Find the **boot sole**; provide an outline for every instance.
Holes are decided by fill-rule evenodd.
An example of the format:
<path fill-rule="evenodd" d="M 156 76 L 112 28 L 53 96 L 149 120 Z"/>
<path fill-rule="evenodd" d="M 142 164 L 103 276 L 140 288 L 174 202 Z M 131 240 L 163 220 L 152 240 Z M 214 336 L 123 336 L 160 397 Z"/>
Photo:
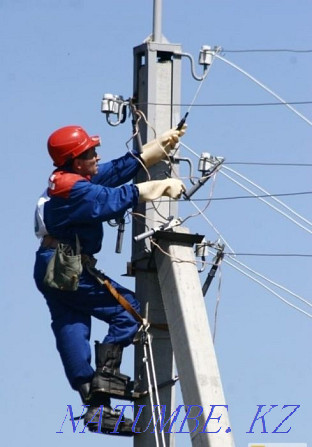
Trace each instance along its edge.
<path fill-rule="evenodd" d="M 114 398 L 128 400 L 132 401 L 141 397 L 141 393 L 135 392 L 130 389 L 131 390 L 120 390 L 114 389 L 100 388 L 96 388 L 91 391 L 91 395 L 94 396 L 98 397 L 102 395 L 108 396 Z"/>
<path fill-rule="evenodd" d="M 111 429 L 101 427 L 100 433 L 104 434 L 105 435 L 115 436 L 132 437 L 140 433 L 134 433 L 130 430 L 131 431 L 125 431 L 119 430 L 121 431 L 113 433 L 114 427 Z M 96 431 L 98 434 L 98 426 L 92 427 L 90 424 L 89 431 L 95 433 Z"/>
<path fill-rule="evenodd" d="M 114 436 L 125 436 L 129 437 L 140 433 L 134 433 L 131 428 L 129 428 L 123 427 L 122 422 L 118 427 L 118 431 L 114 432 L 117 420 L 116 422 L 111 422 L 103 420 L 102 419 L 102 424 L 100 430 L 101 433 Z M 99 433 L 98 429 L 99 427 L 99 422 L 92 422 L 88 424 L 88 429 L 89 431 L 94 433 L 95 432 Z M 104 427 L 103 425 L 104 422 Z"/>

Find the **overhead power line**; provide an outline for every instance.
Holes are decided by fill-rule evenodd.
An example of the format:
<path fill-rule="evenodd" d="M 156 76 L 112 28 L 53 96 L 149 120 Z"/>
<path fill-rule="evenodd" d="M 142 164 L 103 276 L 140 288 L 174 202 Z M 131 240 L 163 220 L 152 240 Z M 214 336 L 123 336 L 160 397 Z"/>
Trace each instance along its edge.
<path fill-rule="evenodd" d="M 307 167 L 311 167 L 312 165 L 312 163 L 291 163 L 271 162 L 250 162 L 232 161 L 227 161 L 222 164 L 224 165 L 235 165 L 233 164 L 242 165 L 251 165 L 270 166 L 282 166 Z"/>
<path fill-rule="evenodd" d="M 308 228 L 298 221 L 297 218 L 301 220 L 306 223 L 312 227 L 312 222 L 307 219 L 299 214 L 294 210 L 280 200 L 274 195 L 246 177 L 238 172 L 230 168 L 224 166 L 223 169 L 218 172 L 236 184 L 249 193 L 252 197 L 257 198 L 268 206 L 294 223 L 298 226 L 306 231 L 312 235 L 312 229 Z M 261 191 L 263 194 L 259 195 L 249 188 L 226 173 L 224 170 L 228 171 L 238 176 L 253 187 Z M 199 158 L 198 154 L 182 142 L 182 146 L 191 152 Z M 274 205 L 268 201 L 263 197 L 264 195 L 269 198 L 278 203 L 279 206 Z M 193 206 L 197 208 L 202 215 L 201 211 L 193 201 L 191 201 Z M 210 197 L 209 199 L 209 203 L 216 198 Z M 286 209 L 286 212 L 279 208 L 280 206 Z M 296 217 L 292 217 L 289 213 L 293 214 Z M 234 253 L 231 247 L 228 248 Z M 215 230 L 217 234 L 219 234 L 217 230 Z M 208 220 L 206 221 L 211 224 Z M 293 195 L 294 193 L 290 193 Z"/>
<path fill-rule="evenodd" d="M 300 215 L 278 199 L 273 196 L 272 197 L 273 200 L 283 207 L 287 209 L 287 211 L 282 210 L 265 199 L 260 197 L 256 197 L 262 202 L 297 225 L 298 226 L 306 231 L 312 235 L 312 230 L 306 227 L 299 222 L 293 217 L 286 212 L 289 211 L 297 217 L 305 221 L 310 225 L 312 225 L 312 223 L 305 218 Z M 219 172 L 228 179 L 236 184 L 249 193 L 254 197 L 259 194 L 254 193 L 251 189 L 247 187 L 240 182 L 236 180 L 225 172 L 221 170 Z M 237 173 L 240 177 L 251 184 L 255 187 L 263 191 L 265 194 L 269 194 L 267 191 L 255 184 L 241 174 Z M 223 168 L 231 171 L 233 171 L 229 168 Z"/>
<path fill-rule="evenodd" d="M 264 257 L 312 257 L 312 254 L 296 253 L 223 253 L 225 254 L 229 254 L 233 256 L 245 256 Z"/>
<path fill-rule="evenodd" d="M 282 52 L 301 53 L 312 53 L 312 49 L 235 49 L 237 50 L 226 49 L 222 48 L 222 52 L 233 53 L 244 53 L 257 52 Z"/>
<path fill-rule="evenodd" d="M 312 318 L 312 314 L 310 314 L 299 307 L 293 304 L 287 300 L 270 287 L 263 283 L 262 280 L 263 280 L 276 287 L 288 293 L 301 301 L 305 304 L 312 307 L 312 304 L 307 300 L 283 286 L 274 281 L 273 281 L 266 277 L 262 274 L 252 269 L 246 265 L 242 263 L 236 259 L 236 254 L 226 241 L 222 235 L 209 220 L 205 214 L 191 201 L 192 205 L 196 207 L 200 214 L 217 233 L 226 246 L 231 250 L 231 254 L 227 253 L 227 257 L 222 260 L 227 264 L 234 268 L 247 277 L 257 283 L 275 296 L 279 299 L 284 303 L 311 318 Z M 259 278 L 261 279 L 257 279 L 256 276 Z M 229 261 L 230 258 L 232 262 Z"/>
<path fill-rule="evenodd" d="M 278 102 L 268 102 L 246 103 L 198 103 L 194 104 L 190 103 L 176 103 L 172 104 L 168 103 L 150 102 L 142 102 L 136 104 L 139 106 L 153 105 L 158 106 L 170 106 L 190 107 L 188 106 L 197 107 L 251 107 L 274 106 L 297 105 L 308 105 L 312 104 L 311 99 L 306 101 L 285 101 L 284 103 Z"/>
<path fill-rule="evenodd" d="M 238 71 L 248 78 L 253 82 L 270 94 L 284 105 L 294 113 L 308 124 L 312 126 L 312 121 L 311 121 L 301 113 L 297 110 L 284 99 L 253 76 L 249 73 L 232 62 L 225 58 L 220 56 L 219 54 L 215 54 L 215 57 Z"/>
<path fill-rule="evenodd" d="M 299 307 L 293 304 L 289 301 L 284 298 L 279 294 L 252 275 L 236 265 L 232 262 L 229 262 L 228 259 L 224 259 L 224 262 L 240 272 L 267 290 L 274 295 L 284 303 L 294 309 L 295 309 L 309 317 L 312 318 L 312 314 L 309 313 L 305 311 Z M 268 280 L 264 276 L 255 271 L 250 269 L 242 264 L 245 267 L 254 274 L 261 277 L 263 279 Z M 298 298 L 306 304 L 311 306 L 311 304 L 307 300 L 303 299 L 297 295 L 295 296 Z M 276 286 L 276 283 L 269 281 L 271 284 L 275 284 Z M 234 261 L 233 257 L 231 261 Z M 296 295 L 292 293 L 291 293 L 291 295 Z"/>
<path fill-rule="evenodd" d="M 240 199 L 253 199 L 257 198 L 274 197 L 291 196 L 304 195 L 308 195 L 312 194 L 312 191 L 305 191 L 307 192 L 303 192 L 283 193 L 271 194 L 267 194 L 248 196 L 235 196 L 219 197 L 215 197 L 208 199 L 211 201 L 233 200 Z M 207 198 L 198 198 L 196 199 L 192 199 L 193 201 L 198 202 L 203 201 L 207 201 Z"/>

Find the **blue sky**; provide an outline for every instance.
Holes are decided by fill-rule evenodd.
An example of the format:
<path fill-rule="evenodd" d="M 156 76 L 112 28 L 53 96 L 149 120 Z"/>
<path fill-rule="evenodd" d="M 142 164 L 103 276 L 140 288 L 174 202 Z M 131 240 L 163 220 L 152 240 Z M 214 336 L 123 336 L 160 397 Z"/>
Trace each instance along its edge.
<path fill-rule="evenodd" d="M 67 384 L 55 346 L 48 310 L 32 279 L 33 260 L 38 243 L 33 234 L 33 211 L 36 200 L 45 187 L 52 165 L 46 150 L 46 138 L 56 128 L 69 124 L 81 124 L 91 133 L 102 136 L 102 161 L 124 154 L 131 131 L 131 121 L 117 128 L 109 127 L 99 110 L 103 93 L 108 92 L 132 96 L 132 48 L 141 43 L 152 31 L 152 1 L 48 0 L 0 0 L 0 23 L 1 85 L 0 94 L 2 149 L 1 201 L 2 207 L 1 305 L 2 355 L 1 378 L 3 441 L 15 446 L 49 446 L 116 445 L 129 446 L 132 441 L 89 434 L 72 434 L 69 423 L 62 434 L 56 434 L 65 415 L 67 403 L 79 409 L 79 398 Z M 221 295 L 217 321 L 216 350 L 236 445 L 242 447 L 252 442 L 306 442 L 312 445 L 311 422 L 311 318 L 288 306 L 261 286 L 224 263 L 222 267 Z M 312 101 L 312 53 L 278 51 L 262 52 L 231 52 L 231 50 L 312 50 L 311 0 L 192 1 L 163 0 L 163 33 L 171 43 L 181 43 L 183 50 L 197 57 L 202 44 L 222 46 L 225 57 L 252 75 L 288 102 Z M 220 60 L 216 60 L 190 114 L 184 143 L 197 153 L 206 152 L 225 157 L 227 162 L 297 163 L 311 164 L 311 125 L 283 106 L 227 106 L 223 104 L 259 104 L 277 102 L 274 98 L 240 73 Z M 306 231 L 256 199 L 214 200 L 205 213 L 237 253 L 311 254 L 311 226 L 301 221 L 310 231 Z M 237 256 L 238 260 L 311 302 L 311 257 L 275 256 Z M 233 165 L 226 166 L 239 172 L 272 193 L 281 194 L 311 191 L 311 166 Z M 129 287 L 134 288 L 134 280 L 121 278 L 130 257 L 131 229 L 128 225 L 122 255 L 114 254 L 116 231 L 105 225 L 105 241 L 98 261 L 102 268 Z M 279 405 L 276 415 L 268 418 L 267 429 L 271 433 L 283 417 L 282 405 L 300 405 L 300 409 L 285 424 L 288 434 L 262 434 L 259 422 L 253 434 L 246 434 L 257 411 L 257 405 Z M 217 177 L 213 198 L 245 195 L 249 194 L 220 173 Z M 311 221 L 311 194 L 280 197 L 283 202 Z M 191 77 L 188 61 L 183 61 L 182 104 L 191 103 L 198 85 Z M 191 230 L 206 235 L 207 239 L 216 240 L 218 236 L 201 216 L 187 220 Z M 205 299 L 213 328 L 218 281 L 217 277 Z M 281 289 L 280 295 L 311 314 L 311 308 Z M 95 323 L 91 340 L 102 338 L 106 331 L 102 324 Z M 124 371 L 132 375 L 132 349 L 125 354 Z M 179 433 L 175 442 L 178 447 L 190 446 L 189 435 Z M 311 104 L 293 105 L 312 121 Z M 181 204 L 180 214 L 183 218 L 195 211 L 189 204 Z M 195 198 L 208 198 L 209 184 Z M 182 147 L 182 156 L 191 156 L 196 167 L 197 158 Z M 235 173 L 223 170 L 226 174 L 238 180 Z M 177 405 L 182 402 L 178 392 Z"/>

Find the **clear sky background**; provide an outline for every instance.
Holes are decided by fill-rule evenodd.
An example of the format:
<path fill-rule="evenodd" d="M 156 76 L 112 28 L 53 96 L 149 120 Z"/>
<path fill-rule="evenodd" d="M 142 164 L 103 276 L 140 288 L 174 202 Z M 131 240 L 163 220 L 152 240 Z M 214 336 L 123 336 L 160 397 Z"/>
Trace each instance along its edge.
<path fill-rule="evenodd" d="M 1 174 L 1 364 L 1 437 L 3 445 L 22 446 L 130 446 L 133 440 L 73 433 L 69 422 L 64 423 L 64 434 L 57 434 L 69 403 L 79 414 L 80 400 L 67 384 L 51 330 L 49 312 L 32 279 L 33 262 L 38 243 L 33 234 L 33 213 L 36 200 L 45 187 L 52 167 L 46 148 L 47 137 L 56 128 L 70 124 L 80 124 L 91 133 L 102 136 L 102 161 L 121 155 L 126 151 L 125 143 L 131 135 L 131 121 L 116 128 L 109 127 L 99 109 L 103 93 L 110 92 L 128 97 L 132 95 L 132 49 L 152 33 L 153 0 L 0 0 L 0 88 L 2 165 Z M 258 284 L 224 263 L 215 344 L 232 427 L 237 447 L 247 446 L 249 442 L 306 442 L 312 446 L 311 421 L 312 322 L 310 317 L 287 305 Z M 234 50 L 312 50 L 312 0 L 282 0 L 191 1 L 163 0 L 163 31 L 169 42 L 182 44 L 183 50 L 197 56 L 203 44 L 222 46 L 224 56 L 252 75 L 286 100 L 292 102 L 312 101 L 312 52 L 230 52 Z M 298 163 L 311 164 L 311 125 L 282 105 L 230 106 L 224 104 L 277 103 L 276 99 L 224 62 L 216 60 L 190 114 L 184 143 L 197 153 L 206 152 L 225 157 L 227 162 Z M 304 230 L 258 200 L 253 198 L 213 201 L 205 213 L 237 253 L 312 254 L 310 223 L 299 220 L 309 231 Z M 277 257 L 237 256 L 238 260 L 311 302 L 311 257 L 281 256 Z M 273 194 L 311 191 L 311 166 L 226 165 L 235 169 Z M 131 229 L 128 225 L 122 255 L 114 254 L 116 231 L 106 225 L 103 249 L 99 257 L 99 265 L 109 274 L 134 289 L 134 279 L 119 278 L 130 259 Z M 214 189 L 213 198 L 240 196 L 249 194 L 220 173 Z M 280 197 L 283 202 L 311 221 L 311 194 Z M 259 405 L 277 404 L 276 413 L 267 419 L 267 434 L 263 434 L 260 421 L 255 425 L 254 434 L 247 434 Z M 198 85 L 191 77 L 188 61 L 183 61 L 182 104 L 191 103 Z M 219 237 L 201 216 L 187 220 L 191 229 L 214 241 Z M 218 281 L 217 277 L 205 299 L 213 328 Z M 282 427 L 288 434 L 271 434 L 287 413 L 281 406 L 298 404 L 300 408 Z M 280 289 L 281 296 L 311 315 L 311 307 Z M 96 322 L 91 339 L 102 339 L 108 328 Z M 126 352 L 123 370 L 132 375 L 132 347 Z M 178 447 L 190 446 L 189 434 L 178 434 L 175 441 Z M 312 104 L 293 105 L 312 121 Z M 195 211 L 190 205 L 181 205 L 180 214 L 183 218 Z M 196 199 L 209 197 L 210 184 L 197 193 Z M 197 167 L 197 158 L 182 147 L 180 155 L 191 156 Z M 183 402 L 178 392 L 177 405 Z M 196 202 L 199 207 L 207 202 Z"/>

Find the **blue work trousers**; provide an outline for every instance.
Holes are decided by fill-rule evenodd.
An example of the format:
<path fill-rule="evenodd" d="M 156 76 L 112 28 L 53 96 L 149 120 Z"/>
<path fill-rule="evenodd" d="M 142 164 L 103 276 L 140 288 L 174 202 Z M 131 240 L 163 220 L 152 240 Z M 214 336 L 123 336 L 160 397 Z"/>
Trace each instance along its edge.
<path fill-rule="evenodd" d="M 80 278 L 78 290 L 73 292 L 62 291 L 42 286 L 48 260 L 52 254 L 50 250 L 39 249 L 36 255 L 34 277 L 38 288 L 44 296 L 51 313 L 52 322 L 51 326 L 56 338 L 56 344 L 68 379 L 73 389 L 77 390 L 80 385 L 92 379 L 94 372 L 91 363 L 90 337 L 91 331 L 91 316 L 109 324 L 108 332 L 103 341 L 105 343 L 119 344 L 125 347 L 131 344 L 138 329 L 138 323 L 131 314 L 122 307 L 110 293 L 105 286 L 100 285 L 94 277 L 84 269 Z M 131 305 L 136 311 L 140 313 L 140 306 L 133 293 L 108 277 L 112 285 Z"/>

